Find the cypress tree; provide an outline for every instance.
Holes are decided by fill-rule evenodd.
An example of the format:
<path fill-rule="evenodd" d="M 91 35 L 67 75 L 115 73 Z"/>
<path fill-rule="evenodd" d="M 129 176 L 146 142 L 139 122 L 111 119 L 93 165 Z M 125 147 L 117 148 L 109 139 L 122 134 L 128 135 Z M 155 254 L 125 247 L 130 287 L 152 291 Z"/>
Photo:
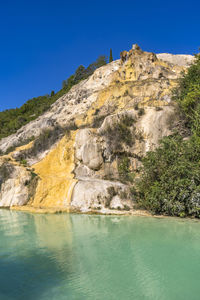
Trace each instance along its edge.
<path fill-rule="evenodd" d="M 112 49 L 110 49 L 110 53 L 109 62 L 112 62 L 113 60 Z"/>

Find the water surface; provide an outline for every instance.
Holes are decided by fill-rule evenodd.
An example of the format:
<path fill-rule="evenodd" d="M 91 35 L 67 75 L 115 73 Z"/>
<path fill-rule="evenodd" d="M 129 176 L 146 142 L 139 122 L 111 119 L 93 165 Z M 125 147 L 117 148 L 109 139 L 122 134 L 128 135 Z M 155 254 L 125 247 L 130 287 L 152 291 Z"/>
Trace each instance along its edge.
<path fill-rule="evenodd" d="M 187 300 L 200 299 L 200 222 L 196 221 L 166 218 L 162 219 L 146 217 L 71 215 L 66 214 L 50 215 L 40 215 L 0 210 L 0 300 L 72 300 L 91 300 L 146 299 Z"/>

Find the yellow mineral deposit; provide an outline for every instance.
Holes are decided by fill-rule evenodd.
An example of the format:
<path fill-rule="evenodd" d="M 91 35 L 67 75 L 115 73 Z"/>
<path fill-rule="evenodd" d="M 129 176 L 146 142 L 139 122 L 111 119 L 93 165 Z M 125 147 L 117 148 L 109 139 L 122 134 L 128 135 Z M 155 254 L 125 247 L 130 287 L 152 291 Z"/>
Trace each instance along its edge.
<path fill-rule="evenodd" d="M 133 67 L 131 59 L 129 59 L 126 64 L 121 66 L 117 71 L 113 73 L 112 78 L 110 85 L 99 92 L 96 99 L 93 103 L 89 109 L 86 114 L 79 115 L 76 120 L 76 126 L 85 125 L 91 125 L 93 121 L 95 116 L 95 112 L 104 106 L 108 106 L 110 105 L 116 109 L 111 113 L 117 113 L 124 109 L 128 110 L 130 109 L 129 102 L 133 97 L 137 97 L 143 101 L 140 100 L 139 107 L 154 106 L 161 106 L 168 105 L 168 102 L 163 100 L 159 101 L 159 97 L 170 94 L 170 89 L 174 87 L 177 81 L 173 79 L 169 80 L 169 85 L 161 87 L 162 83 L 157 80 L 152 79 L 144 80 L 141 82 L 137 80 L 138 76 L 136 74 L 141 72 L 137 68 Z M 157 60 L 153 63 L 158 66 L 164 67 L 170 70 L 172 67 L 167 63 L 161 60 Z M 174 66 L 176 72 L 180 73 L 184 67 Z M 162 95 L 157 93 L 162 89 Z"/>
<path fill-rule="evenodd" d="M 146 150 L 150 145 L 152 131 L 149 131 L 153 124 L 160 126 L 160 113 L 157 113 L 155 109 L 151 109 L 151 107 L 161 106 L 170 117 L 171 110 L 163 107 L 169 105 L 168 95 L 171 95 L 171 89 L 175 87 L 177 83 L 177 77 L 180 72 L 186 70 L 186 68 L 178 65 L 174 65 L 159 59 L 154 59 L 155 57 L 148 53 L 137 50 L 134 54 L 127 59 L 116 71 L 113 71 L 111 81 L 101 89 L 97 89 L 86 104 L 85 109 L 77 110 L 76 121 L 76 125 L 79 127 L 83 126 L 91 128 L 95 119 L 103 115 L 97 113 L 101 110 L 104 116 L 113 114 L 135 108 L 135 103 L 140 108 L 145 108 L 147 112 L 142 118 L 138 118 L 138 129 L 142 128 L 143 132 L 143 137 L 146 142 Z M 52 150 L 39 162 L 32 166 L 39 179 L 34 198 L 30 200 L 26 206 L 20 207 L 14 207 L 14 209 L 42 212 L 47 212 L 63 210 L 69 210 L 74 187 L 77 181 L 74 177 L 73 171 L 75 167 L 74 156 L 74 147 L 76 131 L 71 131 L 70 134 L 62 138 Z M 164 69 L 165 72 L 169 72 L 168 77 L 164 78 L 151 75 L 152 68 L 155 72 Z M 9 160 L 14 164 L 20 166 L 20 162 L 14 160 L 13 152 L 4 157 Z M 18 151 L 30 148 L 33 142 L 16 149 Z M 144 153 L 140 142 L 134 147 L 138 146 L 138 152 Z M 19 184 L 19 178 L 16 178 L 16 185 Z M 117 166 L 112 165 L 112 169 L 116 170 Z M 104 171 L 100 170 L 99 174 Z M 107 65 L 108 70 L 110 65 Z M 142 73 L 142 78 L 139 77 Z M 97 129 L 93 128 L 94 132 Z M 26 170 L 26 165 L 23 169 Z M 77 86 L 77 89 L 81 88 Z"/>
<path fill-rule="evenodd" d="M 56 208 L 69 208 L 71 198 L 74 186 L 76 181 L 72 172 L 74 168 L 74 143 L 76 132 L 74 131 L 62 138 L 61 140 L 54 149 L 50 151 L 48 155 L 42 160 L 33 166 L 33 167 L 40 178 L 32 204 L 33 207 Z"/>
<path fill-rule="evenodd" d="M 76 119 L 76 124 L 79 128 L 79 126 L 87 125 L 91 125 L 93 121 L 94 117 L 96 111 L 102 107 L 109 98 L 109 96 L 106 89 L 104 90 L 99 92 L 97 96 L 96 100 L 91 106 L 87 112 L 86 116 L 85 114 L 79 115 Z"/>

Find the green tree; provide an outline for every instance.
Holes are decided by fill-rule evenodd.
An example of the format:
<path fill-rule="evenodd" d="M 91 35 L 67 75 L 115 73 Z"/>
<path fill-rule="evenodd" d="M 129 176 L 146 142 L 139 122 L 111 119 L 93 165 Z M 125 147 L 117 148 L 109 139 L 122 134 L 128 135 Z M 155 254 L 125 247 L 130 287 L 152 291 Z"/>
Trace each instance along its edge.
<path fill-rule="evenodd" d="M 50 97 L 49 95 L 41 96 L 28 100 L 26 103 L 19 108 L 7 110 L 0 112 L 0 139 L 10 135 L 14 133 L 23 126 L 29 122 L 35 119 L 49 109 L 52 103 L 54 103 L 56 100 L 69 91 L 72 86 L 78 83 L 82 80 L 88 78 L 98 68 L 106 64 L 107 60 L 105 56 L 99 56 L 96 61 L 92 63 L 86 68 L 82 65 L 78 67 L 74 74 L 62 82 L 62 89 L 56 93 L 52 90 Z"/>
<path fill-rule="evenodd" d="M 51 97 L 52 97 L 56 94 L 55 93 L 52 89 L 51 93 Z"/>
<path fill-rule="evenodd" d="M 178 104 L 179 109 L 181 112 L 181 116 L 185 121 L 185 126 L 190 132 L 190 137 L 186 139 L 179 134 L 174 134 L 168 137 L 163 138 L 160 142 L 160 146 L 154 151 L 148 152 L 146 156 L 143 160 L 143 166 L 141 169 L 141 176 L 139 181 L 136 185 L 137 193 L 137 200 L 139 205 L 157 214 L 173 215 L 178 216 L 192 216 L 200 218 L 200 58 L 197 54 L 195 62 L 182 77 L 174 93 L 174 99 Z"/>
<path fill-rule="evenodd" d="M 113 60 L 112 49 L 110 49 L 110 51 L 109 62 L 112 62 Z"/>

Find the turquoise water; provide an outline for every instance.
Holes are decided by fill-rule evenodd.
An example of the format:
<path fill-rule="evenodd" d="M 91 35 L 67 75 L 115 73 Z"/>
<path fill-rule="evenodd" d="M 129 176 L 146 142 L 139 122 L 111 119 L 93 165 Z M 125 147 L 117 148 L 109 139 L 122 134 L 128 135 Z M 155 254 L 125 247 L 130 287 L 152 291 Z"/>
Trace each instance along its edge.
<path fill-rule="evenodd" d="M 0 300 L 20 299 L 33 300 L 60 300 L 64 299 L 87 300 L 150 299 L 185 300 L 200 299 L 200 222 L 196 221 L 166 218 L 162 219 L 142 217 L 91 216 L 87 215 L 36 215 L 25 213 L 0 210 Z"/>

